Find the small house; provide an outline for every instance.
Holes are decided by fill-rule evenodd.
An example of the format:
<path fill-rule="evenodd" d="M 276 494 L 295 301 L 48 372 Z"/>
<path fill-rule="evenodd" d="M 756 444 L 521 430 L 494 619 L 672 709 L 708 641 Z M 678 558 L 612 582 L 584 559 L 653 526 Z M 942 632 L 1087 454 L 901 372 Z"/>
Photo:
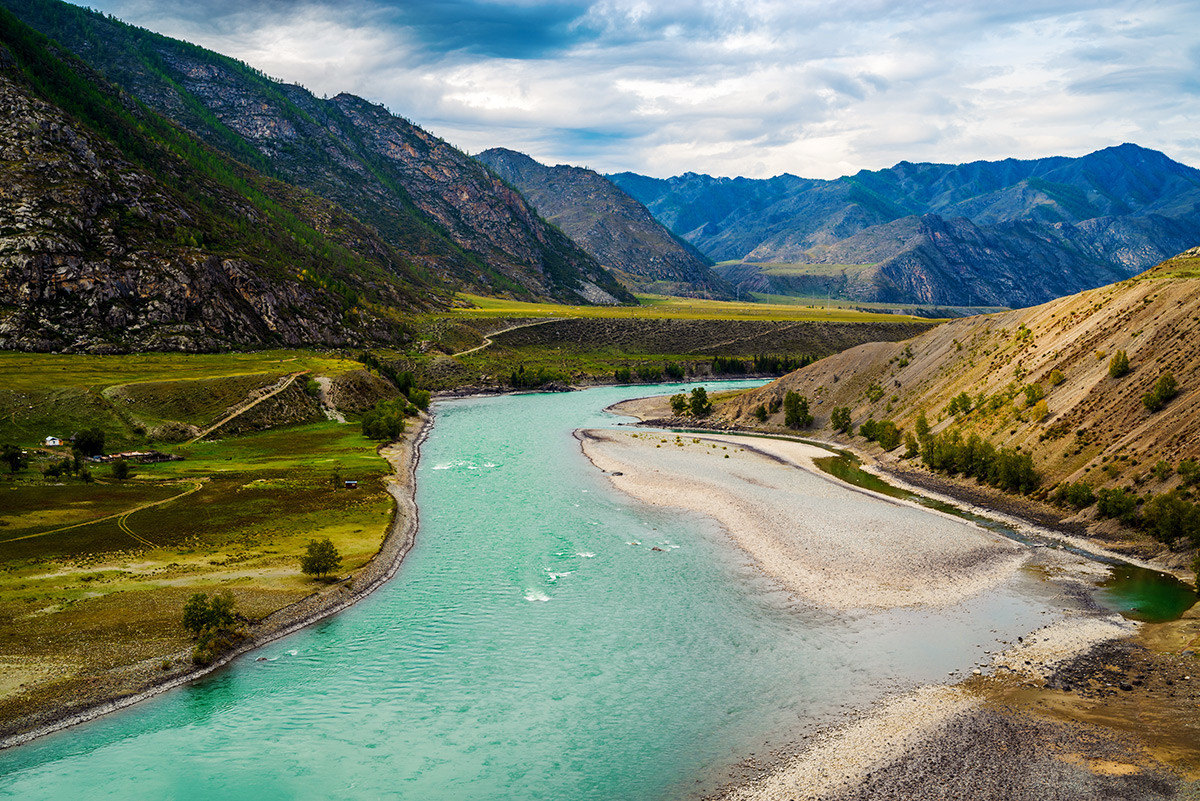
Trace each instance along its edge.
<path fill-rule="evenodd" d="M 358 480 L 345 480 L 344 485 L 345 489 L 358 489 Z"/>
<path fill-rule="evenodd" d="M 64 440 L 55 436 L 47 436 L 44 440 L 44 446 L 49 447 L 59 447 L 64 444 Z"/>

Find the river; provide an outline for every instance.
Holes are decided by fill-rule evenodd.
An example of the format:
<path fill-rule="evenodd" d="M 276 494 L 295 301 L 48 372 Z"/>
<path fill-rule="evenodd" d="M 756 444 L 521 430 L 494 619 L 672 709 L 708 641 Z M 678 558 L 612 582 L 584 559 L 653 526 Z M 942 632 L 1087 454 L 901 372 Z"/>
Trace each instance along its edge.
<path fill-rule="evenodd" d="M 519 799 L 654 801 L 685 799 L 713 789 L 739 760 L 794 742 L 882 696 L 970 669 L 987 651 L 1058 618 L 1063 600 L 1031 573 L 946 610 L 865 612 L 834 616 L 795 603 L 755 571 L 715 525 L 703 519 L 640 504 L 615 492 L 581 454 L 573 430 L 617 424 L 603 409 L 622 398 L 678 390 L 669 385 L 455 400 L 436 404 L 436 427 L 423 448 L 417 480 L 421 522 L 416 545 L 392 582 L 342 614 L 241 658 L 215 675 L 128 709 L 0 754 L 0 796 L 27 799 L 188 799 L 403 798 L 424 801 Z"/>

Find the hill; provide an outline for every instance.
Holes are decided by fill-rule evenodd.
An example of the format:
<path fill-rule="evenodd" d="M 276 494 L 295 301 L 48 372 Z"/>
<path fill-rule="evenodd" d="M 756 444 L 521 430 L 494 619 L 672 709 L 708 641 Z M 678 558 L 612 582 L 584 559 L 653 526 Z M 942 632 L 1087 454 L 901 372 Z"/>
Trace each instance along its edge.
<path fill-rule="evenodd" d="M 346 93 L 322 100 L 300 86 L 283 84 L 240 62 L 185 42 L 171 39 L 56 0 L 3 0 L 13 14 L 67 48 L 125 92 L 235 160 L 337 203 L 410 262 L 449 283 L 479 292 L 575 302 L 632 302 L 632 297 L 603 268 L 559 231 L 545 223 L 524 199 L 459 150 L 380 106 Z"/>
<path fill-rule="evenodd" d="M 4 179 L 0 206 L 0 348 L 105 352 L 146 349 L 195 350 L 299 344 L 346 345 L 362 341 L 404 342 L 409 336 L 401 314 L 445 306 L 448 301 L 416 268 L 370 230 L 328 201 L 268 178 L 218 153 L 113 89 L 87 68 L 0 8 L 0 92 Z"/>
<path fill-rule="evenodd" d="M 741 262 L 718 270 L 726 278 L 772 294 L 825 294 L 836 289 L 851 299 L 891 302 L 1025 306 L 1126 278 L 1194 244 L 1200 236 L 1200 172 L 1156 152 L 1127 143 L 1078 158 L 1061 157 L 952 165 L 901 163 L 887 170 L 867 171 L 828 182 L 786 175 L 764 180 L 717 178 L 691 173 L 665 180 L 624 173 L 609 177 L 643 204 L 662 222 L 714 260 Z M 771 264 L 820 264 L 854 266 L 841 288 L 754 267 Z"/>
<path fill-rule="evenodd" d="M 1142 525 L 1164 541 L 1186 544 L 1189 534 L 1200 546 L 1200 515 L 1191 503 L 1200 475 L 1200 295 L 1200 247 L 1168 260 L 1135 278 L 1026 309 L 951 321 L 905 342 L 867 344 L 830 356 L 719 407 L 719 419 L 768 430 L 784 430 L 783 410 L 757 421 L 756 408 L 782 402 L 788 390 L 808 398 L 815 418 L 812 432 L 841 441 L 863 442 L 833 428 L 833 409 L 844 408 L 858 429 L 866 420 L 891 420 L 906 433 L 917 432 L 919 416 L 925 415 L 931 432 L 919 443 L 921 462 L 943 473 L 977 475 L 1002 486 L 1005 482 L 970 461 L 989 449 L 1030 457 L 1038 479 L 1025 488 L 1035 499 L 1060 501 L 1074 521 L 1121 547 L 1145 550 L 1145 541 L 1129 540 L 1113 516 Z M 882 459 L 909 471 L 917 470 L 918 458 L 901 445 Z M 1169 373 L 1178 394 L 1158 393 L 1161 405 L 1150 403 Z M 1128 356 L 1128 374 L 1109 368 L 1118 353 Z M 965 443 L 979 437 L 970 453 L 946 443 Z"/>
<path fill-rule="evenodd" d="M 641 205 L 607 179 L 592 170 L 564 165 L 546 166 L 521 153 L 503 148 L 493 148 L 474 157 L 520 191 L 546 219 L 556 225 L 607 268 L 616 272 L 626 286 L 635 291 L 693 296 L 702 294 L 720 299 L 733 299 L 734 289 L 711 271 L 711 262 L 689 244 L 670 233 Z"/>

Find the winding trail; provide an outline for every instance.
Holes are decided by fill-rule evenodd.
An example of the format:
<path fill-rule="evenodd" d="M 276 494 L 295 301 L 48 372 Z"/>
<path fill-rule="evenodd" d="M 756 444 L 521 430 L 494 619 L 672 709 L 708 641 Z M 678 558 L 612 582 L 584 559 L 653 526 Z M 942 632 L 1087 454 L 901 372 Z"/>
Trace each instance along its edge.
<path fill-rule="evenodd" d="M 193 444 L 242 414 L 266 400 L 278 394 L 288 388 L 300 376 L 308 374 L 307 370 L 290 374 L 272 389 L 266 393 L 248 402 L 244 401 L 232 412 L 191 439 L 182 444 L 185 446 Z"/>
<path fill-rule="evenodd" d="M 0 544 L 45 536 L 104 521 L 116 519 L 119 528 L 125 533 L 142 543 L 151 547 L 158 547 L 153 543 L 139 536 L 128 527 L 127 519 L 131 514 L 145 509 L 175 501 L 200 490 L 208 479 L 206 477 L 198 479 L 188 479 L 193 486 L 180 494 L 156 501 L 146 503 L 125 511 L 51 530 L 0 541 Z"/>
<path fill-rule="evenodd" d="M 561 321 L 570 318 L 554 317 L 516 325 L 496 331 L 484 337 L 484 342 L 477 346 L 467 350 L 451 354 L 451 358 L 467 355 L 483 349 L 493 344 L 493 337 L 515 330 L 541 325 L 548 323 Z"/>

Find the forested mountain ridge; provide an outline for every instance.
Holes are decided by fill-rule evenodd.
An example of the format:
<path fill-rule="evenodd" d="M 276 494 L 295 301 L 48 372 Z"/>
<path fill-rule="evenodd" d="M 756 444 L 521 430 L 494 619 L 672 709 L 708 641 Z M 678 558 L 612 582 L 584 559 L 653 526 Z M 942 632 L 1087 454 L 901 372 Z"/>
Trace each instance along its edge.
<path fill-rule="evenodd" d="M 771 268 L 773 264 L 849 265 L 837 288 L 843 296 L 863 300 L 960 304 L 1028 305 L 1126 278 L 1200 241 L 1200 172 L 1154 151 L 1126 143 L 1077 158 L 1060 157 L 951 165 L 902 162 L 894 167 L 826 181 L 784 175 L 769 179 L 718 178 L 690 173 L 665 180 L 624 173 L 609 177 L 650 209 L 661 222 L 715 260 L 744 260 L 746 264 L 720 270 L 725 276 L 758 290 L 795 294 L 825 294 L 831 287 L 810 276 Z"/>
<path fill-rule="evenodd" d="M 711 270 L 711 262 L 692 246 L 669 231 L 651 215 L 647 209 L 607 179 L 592 170 L 564 165 L 546 166 L 522 153 L 503 148 L 492 148 L 474 157 L 520 191 L 546 219 L 558 226 L 606 267 L 617 272 L 625 285 L 639 290 L 667 294 L 700 295 L 733 299 L 733 289 Z"/>
<path fill-rule="evenodd" d="M 369 229 L 326 200 L 265 177 L 210 148 L 110 86 L 86 66 L 0 8 L 0 92 L 4 179 L 0 194 L 0 348 L 102 352 L 134 350 L 202 350 L 279 345 L 344 345 L 360 341 L 401 342 L 407 335 L 402 313 L 446 305 L 448 298 Z"/>
<path fill-rule="evenodd" d="M 479 292 L 509 294 L 520 298 L 609 303 L 633 300 L 614 278 L 556 228 L 545 223 L 524 199 L 459 150 L 379 106 L 348 94 L 322 100 L 299 86 L 278 83 L 249 66 L 200 47 L 161 36 L 55 0 L 2 0 L 17 16 L 66 47 L 123 90 L 238 161 L 338 203 L 408 260 L 447 282 Z"/>

